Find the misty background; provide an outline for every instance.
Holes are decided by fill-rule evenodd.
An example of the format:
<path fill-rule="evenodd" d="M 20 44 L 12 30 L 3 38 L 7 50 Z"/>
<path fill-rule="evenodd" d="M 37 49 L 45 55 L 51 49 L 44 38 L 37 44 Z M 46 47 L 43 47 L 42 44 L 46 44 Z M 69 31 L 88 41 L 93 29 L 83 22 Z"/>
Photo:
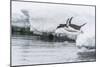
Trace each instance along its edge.
<path fill-rule="evenodd" d="M 95 28 L 95 7 L 91 6 L 86 6 L 70 5 L 64 5 L 54 4 L 42 3 L 26 2 L 12 2 L 12 22 L 13 20 L 12 24 L 17 21 L 20 20 L 21 20 L 21 22 L 17 22 L 17 24 L 18 26 L 23 26 L 23 24 L 21 25 L 21 23 L 26 22 L 23 20 L 26 20 L 24 19 L 28 17 L 22 13 L 22 10 L 24 10 L 28 11 L 29 15 L 30 23 L 29 21 L 31 28 L 31 30 L 34 31 L 34 28 L 39 29 L 37 30 L 46 32 L 49 31 L 54 31 L 52 30 L 56 29 L 57 26 L 62 23 L 63 24 L 64 22 L 65 24 L 68 18 L 73 16 L 75 19 L 72 20 L 73 23 L 77 22 L 77 21 L 82 23 L 86 23 L 85 22 L 89 24 L 88 27 L 89 28 L 90 28 L 89 30 L 93 29 L 92 30 L 92 32 Z M 26 25 L 28 25 L 27 22 Z M 82 19 L 80 20 L 77 19 Z"/>

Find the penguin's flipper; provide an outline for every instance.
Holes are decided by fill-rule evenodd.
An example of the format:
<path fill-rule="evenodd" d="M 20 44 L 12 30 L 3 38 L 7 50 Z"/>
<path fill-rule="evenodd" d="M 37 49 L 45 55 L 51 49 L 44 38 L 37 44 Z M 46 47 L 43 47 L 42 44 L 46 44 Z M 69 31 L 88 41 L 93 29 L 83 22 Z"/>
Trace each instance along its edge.
<path fill-rule="evenodd" d="M 69 25 L 69 17 L 66 22 L 66 27 L 70 26 Z"/>

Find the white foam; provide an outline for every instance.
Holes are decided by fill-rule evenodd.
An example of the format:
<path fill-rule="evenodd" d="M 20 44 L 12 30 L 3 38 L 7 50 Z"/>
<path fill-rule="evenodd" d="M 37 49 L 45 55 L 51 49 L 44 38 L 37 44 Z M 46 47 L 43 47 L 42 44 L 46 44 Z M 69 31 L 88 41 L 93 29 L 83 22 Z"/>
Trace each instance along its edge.
<path fill-rule="evenodd" d="M 82 28 L 80 29 L 85 33 L 82 33 L 77 36 L 76 45 L 76 46 L 80 47 L 84 47 L 82 46 L 87 47 L 95 47 L 95 24 L 92 24 L 88 23 Z"/>

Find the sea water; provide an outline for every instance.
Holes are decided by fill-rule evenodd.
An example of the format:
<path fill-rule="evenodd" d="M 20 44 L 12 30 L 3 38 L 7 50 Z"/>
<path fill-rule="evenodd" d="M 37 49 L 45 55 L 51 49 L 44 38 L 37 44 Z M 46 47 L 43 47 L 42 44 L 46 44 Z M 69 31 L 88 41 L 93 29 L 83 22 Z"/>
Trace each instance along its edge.
<path fill-rule="evenodd" d="M 11 50 L 12 49 L 11 53 L 12 59 L 11 57 L 12 64 L 11 62 L 12 66 L 19 65 L 27 65 L 42 64 L 57 63 L 74 62 L 89 61 L 95 61 L 95 52 L 94 50 L 92 51 L 81 52 L 79 51 L 80 49 L 76 47 L 75 43 L 71 43 L 67 41 L 63 42 L 55 42 L 43 41 L 38 39 L 37 36 L 32 36 L 20 35 L 16 35 L 15 37 L 15 35 L 11 37 L 11 48 L 12 46 Z"/>

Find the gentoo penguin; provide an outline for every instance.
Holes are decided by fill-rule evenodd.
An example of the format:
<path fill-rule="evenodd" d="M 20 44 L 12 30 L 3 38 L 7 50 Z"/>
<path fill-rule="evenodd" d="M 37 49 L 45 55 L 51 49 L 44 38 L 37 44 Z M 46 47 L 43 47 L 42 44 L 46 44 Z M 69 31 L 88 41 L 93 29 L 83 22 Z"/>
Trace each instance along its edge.
<path fill-rule="evenodd" d="M 59 27 L 58 25 L 56 29 L 61 28 L 65 28 L 63 27 L 68 28 L 69 28 L 69 27 L 74 29 L 75 30 L 80 30 L 82 26 L 83 27 L 86 23 L 82 24 L 83 25 L 72 24 L 71 22 L 73 18 L 73 17 L 69 18 L 68 18 L 66 22 L 66 24 L 59 24 Z"/>

